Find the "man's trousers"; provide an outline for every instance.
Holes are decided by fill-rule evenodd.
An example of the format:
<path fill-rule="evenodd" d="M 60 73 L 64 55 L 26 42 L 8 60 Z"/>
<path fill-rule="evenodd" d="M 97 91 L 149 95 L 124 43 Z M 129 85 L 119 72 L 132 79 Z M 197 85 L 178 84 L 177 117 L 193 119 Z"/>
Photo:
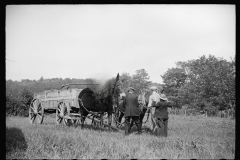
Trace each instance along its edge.
<path fill-rule="evenodd" d="M 141 135 L 141 129 L 140 116 L 129 116 L 125 117 L 125 135 L 128 135 L 131 129 L 131 128 L 133 125 L 135 123 L 137 127 L 139 135 L 140 133 Z M 130 121 L 130 120 L 132 120 L 131 124 Z"/>
<path fill-rule="evenodd" d="M 168 123 L 168 119 L 164 118 L 154 118 L 155 122 L 155 124 L 153 130 L 153 134 L 157 136 L 162 136 L 167 137 Z"/>

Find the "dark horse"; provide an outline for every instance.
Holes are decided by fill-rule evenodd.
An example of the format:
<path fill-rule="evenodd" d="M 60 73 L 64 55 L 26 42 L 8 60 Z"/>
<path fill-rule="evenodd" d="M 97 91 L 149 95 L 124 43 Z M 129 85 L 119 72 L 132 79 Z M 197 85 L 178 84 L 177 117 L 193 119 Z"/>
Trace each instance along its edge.
<path fill-rule="evenodd" d="M 82 128 L 84 126 L 84 122 L 88 114 L 92 114 L 94 118 L 95 117 L 100 118 L 100 125 L 104 124 L 103 123 L 103 119 L 104 113 L 107 113 L 108 115 L 108 124 L 110 127 L 112 122 L 113 104 L 113 99 L 111 94 L 107 95 L 107 97 L 103 98 L 97 98 L 96 94 L 90 89 L 88 88 L 86 88 L 82 90 L 78 97 L 79 101 L 80 112 L 81 116 L 81 124 Z"/>
<path fill-rule="evenodd" d="M 140 93 L 138 97 L 138 101 L 140 105 L 141 103 L 140 108 L 141 108 L 140 121 L 141 125 L 143 123 L 143 119 L 147 110 L 147 108 L 149 101 L 149 97 L 151 94 L 150 92 L 142 91 L 140 91 Z M 122 98 L 121 93 L 119 99 L 120 99 L 116 110 L 119 112 L 116 112 L 118 118 L 117 119 L 117 124 L 121 124 L 122 119 L 124 115 L 125 109 L 123 107 L 123 101 L 125 97 L 123 97 Z"/>

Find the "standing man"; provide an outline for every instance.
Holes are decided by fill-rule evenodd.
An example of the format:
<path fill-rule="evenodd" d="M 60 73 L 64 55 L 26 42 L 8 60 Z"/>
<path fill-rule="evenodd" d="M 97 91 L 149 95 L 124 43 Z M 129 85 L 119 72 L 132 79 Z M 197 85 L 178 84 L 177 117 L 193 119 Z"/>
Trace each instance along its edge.
<path fill-rule="evenodd" d="M 160 96 L 157 92 L 157 88 L 156 86 L 152 86 L 151 88 L 150 86 L 150 89 L 152 93 L 149 98 L 149 100 L 147 112 L 150 112 L 150 130 L 154 133 L 158 126 L 156 124 L 155 120 L 153 116 L 155 112 L 155 107 L 158 102 L 160 102 Z"/>
<path fill-rule="evenodd" d="M 153 116 L 157 125 L 160 129 L 156 130 L 155 133 L 158 136 L 162 136 L 167 137 L 168 123 L 168 118 L 169 120 L 168 113 L 168 107 L 172 107 L 171 103 L 169 102 L 168 101 L 168 100 L 165 94 L 161 94 L 160 97 L 160 102 L 158 102 L 155 106 L 156 109 L 155 110 L 154 116 Z"/>
<path fill-rule="evenodd" d="M 129 87 L 128 92 L 123 102 L 123 106 L 125 110 L 125 115 L 124 113 L 125 119 L 125 135 L 128 135 L 133 124 L 135 123 L 137 127 L 138 131 L 138 134 L 141 134 L 140 114 L 140 110 L 138 102 L 138 96 L 134 93 L 135 89 L 131 87 Z M 130 122 L 131 119 L 131 124 Z"/>

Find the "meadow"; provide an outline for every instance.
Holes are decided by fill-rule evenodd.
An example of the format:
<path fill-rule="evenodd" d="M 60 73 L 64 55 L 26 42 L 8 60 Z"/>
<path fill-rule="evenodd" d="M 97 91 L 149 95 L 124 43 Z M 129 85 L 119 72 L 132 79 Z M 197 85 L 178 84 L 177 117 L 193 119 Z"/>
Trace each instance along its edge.
<path fill-rule="evenodd" d="M 35 124 L 31 125 L 28 118 L 18 117 L 6 117 L 6 159 L 18 159 L 22 158 L 27 159 L 44 159 L 71 159 L 75 158 L 82 159 L 101 159 L 105 158 L 112 159 L 130 159 L 134 158 L 141 159 L 223 159 L 235 159 L 235 120 L 227 118 L 211 117 L 174 115 L 170 114 L 169 117 L 169 121 L 168 138 L 156 137 L 145 132 L 141 135 L 135 134 L 136 128 L 132 128 L 132 133 L 128 136 L 124 136 L 123 131 L 112 132 L 87 125 L 85 129 L 81 129 L 80 127 L 57 125 L 55 124 L 55 120 L 52 115 L 44 118 L 43 124 L 39 125 Z M 143 129 L 148 128 L 149 123 L 143 124 Z"/>

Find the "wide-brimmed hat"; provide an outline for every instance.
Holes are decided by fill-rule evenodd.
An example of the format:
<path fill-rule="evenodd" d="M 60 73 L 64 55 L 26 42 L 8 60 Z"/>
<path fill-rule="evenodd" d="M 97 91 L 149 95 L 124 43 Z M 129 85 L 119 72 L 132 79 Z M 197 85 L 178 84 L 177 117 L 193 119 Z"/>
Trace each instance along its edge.
<path fill-rule="evenodd" d="M 157 90 L 157 87 L 156 86 L 152 86 L 151 88 L 150 86 L 150 90 L 155 91 Z"/>
<path fill-rule="evenodd" d="M 165 101 L 168 101 L 168 99 L 166 95 L 165 94 L 161 94 L 160 96 L 160 100 L 161 99 Z"/>
<path fill-rule="evenodd" d="M 132 87 L 128 87 L 128 91 L 134 91 L 136 90 Z"/>

